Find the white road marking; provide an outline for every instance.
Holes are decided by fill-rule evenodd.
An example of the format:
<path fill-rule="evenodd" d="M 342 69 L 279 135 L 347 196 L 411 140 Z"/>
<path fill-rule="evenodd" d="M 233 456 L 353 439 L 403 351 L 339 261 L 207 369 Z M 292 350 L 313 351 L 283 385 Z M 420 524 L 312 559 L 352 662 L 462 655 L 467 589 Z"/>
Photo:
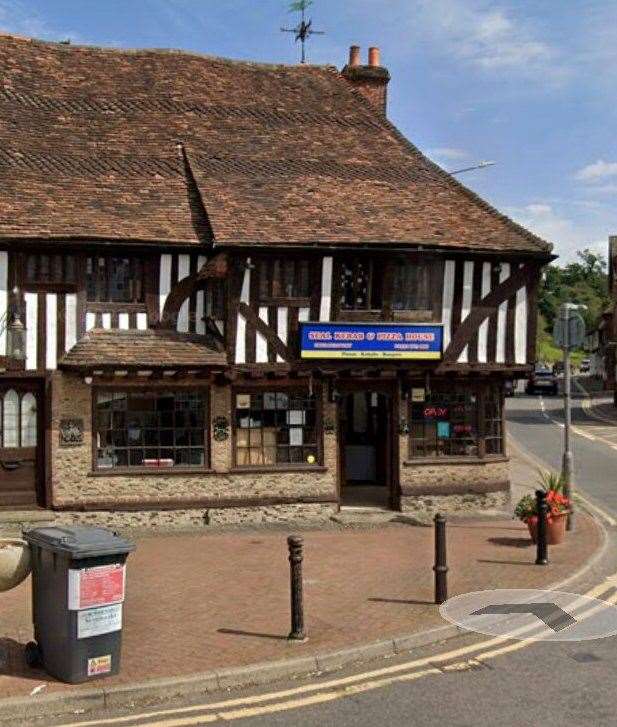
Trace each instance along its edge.
<path fill-rule="evenodd" d="M 449 671 L 465 670 L 477 663 L 519 650 L 539 642 L 533 638 L 533 633 L 543 627 L 531 624 L 513 631 L 511 635 L 530 633 L 528 638 L 512 643 L 509 637 L 497 637 L 439 654 L 346 677 L 274 692 L 230 699 L 219 702 L 112 718 L 68 723 L 61 727 L 91 727 L 120 724 L 149 719 L 159 719 L 152 722 L 140 721 L 142 727 L 184 727 L 221 721 L 229 721 L 306 707 L 350 696 L 404 681 L 412 681 L 428 675 L 441 675 Z M 614 591 L 617 574 L 613 574 L 583 595 L 591 597 Z M 595 605 L 577 615 L 579 623 L 590 616 L 603 606 Z M 613 594 L 604 601 L 611 604 L 617 603 L 617 593 Z M 473 654 L 476 656 L 458 662 L 454 660 Z M 214 713 L 197 715 L 193 713 L 216 710 Z"/>

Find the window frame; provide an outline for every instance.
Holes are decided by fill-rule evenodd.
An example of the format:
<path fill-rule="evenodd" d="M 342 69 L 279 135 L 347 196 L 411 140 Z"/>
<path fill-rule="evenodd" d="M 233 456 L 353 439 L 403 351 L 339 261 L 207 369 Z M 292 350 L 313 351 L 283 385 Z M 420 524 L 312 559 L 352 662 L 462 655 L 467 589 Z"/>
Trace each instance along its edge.
<path fill-rule="evenodd" d="M 386 287 L 385 300 L 389 315 L 393 320 L 406 321 L 439 322 L 442 316 L 442 299 L 444 260 L 427 254 L 411 254 L 407 255 L 398 255 L 388 261 L 385 273 Z M 397 268 L 405 266 L 428 266 L 429 308 L 394 308 L 394 278 Z"/>
<path fill-rule="evenodd" d="M 83 281 L 87 306 L 104 306 L 108 307 L 137 306 L 144 307 L 146 303 L 146 279 L 147 259 L 142 255 L 132 252 L 111 252 L 105 251 L 84 255 Z M 139 296 L 134 292 L 129 300 L 113 300 L 110 295 L 111 285 L 111 273 L 109 261 L 116 258 L 129 260 L 129 279 L 138 279 Z M 90 299 L 88 265 L 91 259 L 97 270 L 96 275 L 93 271 L 95 291 L 95 297 Z M 105 259 L 104 274 L 99 273 L 98 259 Z M 139 268 L 139 276 L 136 275 L 137 268 Z M 107 295 L 102 297 L 103 292 Z"/>
<path fill-rule="evenodd" d="M 73 293 L 79 290 L 81 278 L 80 256 L 77 252 L 63 251 L 59 252 L 51 250 L 35 249 L 16 254 L 16 280 L 19 287 L 28 292 Z M 44 280 L 39 274 L 43 258 L 47 258 L 49 266 L 49 273 Z M 33 262 L 34 276 L 30 276 L 31 261 Z"/>
<path fill-rule="evenodd" d="M 301 307 L 310 307 L 312 292 L 312 284 L 311 259 L 307 256 L 273 254 L 268 256 L 261 256 L 254 258 L 255 272 L 255 286 L 259 303 L 265 305 L 289 305 Z M 280 295 L 274 293 L 271 284 L 276 277 L 275 269 L 278 264 L 282 272 L 285 265 L 294 265 L 293 274 L 295 291 L 290 295 L 285 291 Z M 302 266 L 306 266 L 305 275 L 306 290 L 300 290 L 302 278 Z M 271 281 L 268 290 L 263 290 L 264 281 Z"/>
<path fill-rule="evenodd" d="M 10 384 L 0 390 L 0 450 L 4 452 L 12 452 L 18 450 L 36 450 L 41 439 L 41 415 L 40 398 L 38 392 L 30 388 L 22 387 L 14 383 Z M 16 428 L 17 444 L 13 446 L 5 446 L 5 396 L 12 391 L 17 395 Z M 35 442 L 24 445 L 23 442 L 24 431 L 23 427 L 24 419 L 24 410 L 23 399 L 29 395 L 33 396 L 35 403 L 35 409 L 34 430 Z"/>
<path fill-rule="evenodd" d="M 264 465 L 254 464 L 243 465 L 238 463 L 238 427 L 236 421 L 236 396 L 244 394 L 251 395 L 255 394 L 272 393 L 301 394 L 306 397 L 310 396 L 309 386 L 295 384 L 275 385 L 265 384 L 243 385 L 233 386 L 231 390 L 232 401 L 231 412 L 232 471 L 241 472 L 269 472 L 302 471 L 326 471 L 324 460 L 323 431 L 323 390 L 321 385 L 314 385 L 313 390 L 315 418 L 315 445 L 317 452 L 317 458 L 315 463 L 311 464 L 304 462 L 284 462 Z"/>
<path fill-rule="evenodd" d="M 442 298 L 444 267 L 444 259 L 429 252 L 415 252 L 390 254 L 386 256 L 376 251 L 372 254 L 362 252 L 354 254 L 340 254 L 335 257 L 335 268 L 333 276 L 333 298 L 334 320 L 351 322 L 380 320 L 387 321 L 430 323 L 439 323 L 442 318 Z M 376 307 L 374 301 L 369 301 L 369 308 L 344 309 L 341 304 L 343 291 L 342 282 L 342 267 L 349 258 L 370 266 L 372 278 L 375 274 L 375 267 L 382 280 L 381 289 L 381 307 Z M 402 263 L 411 265 L 420 264 L 429 266 L 430 307 L 425 309 L 393 309 L 395 268 Z"/>
<path fill-rule="evenodd" d="M 92 436 L 91 449 L 92 457 L 90 474 L 94 476 L 110 476 L 133 475 L 167 476 L 172 475 L 201 474 L 211 472 L 211 399 L 211 388 L 207 386 L 181 386 L 161 382 L 160 385 L 141 386 L 114 384 L 101 384 L 92 386 L 91 399 L 91 428 Z M 156 393 L 171 392 L 175 394 L 184 392 L 188 393 L 201 392 L 204 402 L 204 427 L 203 431 L 204 465 L 182 465 L 156 468 L 141 465 L 104 468 L 98 467 L 98 453 L 97 438 L 98 434 L 97 405 L 98 394 L 103 393 L 123 392 Z"/>
<path fill-rule="evenodd" d="M 407 464 L 455 462 L 468 463 L 490 461 L 502 461 L 507 458 L 506 439 L 504 421 L 504 403 L 505 399 L 503 382 L 496 381 L 481 383 L 456 382 L 459 386 L 464 388 L 476 396 L 476 407 L 475 416 L 477 424 L 477 436 L 474 442 L 478 453 L 470 454 L 446 454 L 414 455 L 414 441 L 427 441 L 413 437 L 412 422 L 412 407 L 414 403 L 411 396 L 411 388 L 425 388 L 424 383 L 418 382 L 409 384 L 409 394 L 406 407 L 408 428 L 407 438 Z M 493 400 L 498 404 L 497 416 L 491 420 L 498 423 L 499 434 L 490 436 L 487 421 L 488 394 L 492 390 L 497 398 Z M 489 452 L 486 445 L 489 440 L 500 442 L 500 452 Z"/>
<path fill-rule="evenodd" d="M 380 319 L 383 314 L 386 298 L 385 273 L 387 266 L 386 260 L 380 255 L 363 255 L 350 251 L 349 253 L 336 255 L 335 262 L 333 292 L 335 299 L 335 305 L 336 319 L 341 321 L 368 320 Z M 343 292 L 342 278 L 343 266 L 352 261 L 354 267 L 360 263 L 369 267 L 368 302 L 368 308 L 347 308 L 342 306 Z M 381 282 L 381 298 L 380 303 L 377 308 L 373 299 L 374 292 L 372 288 L 376 266 L 379 266 Z"/>

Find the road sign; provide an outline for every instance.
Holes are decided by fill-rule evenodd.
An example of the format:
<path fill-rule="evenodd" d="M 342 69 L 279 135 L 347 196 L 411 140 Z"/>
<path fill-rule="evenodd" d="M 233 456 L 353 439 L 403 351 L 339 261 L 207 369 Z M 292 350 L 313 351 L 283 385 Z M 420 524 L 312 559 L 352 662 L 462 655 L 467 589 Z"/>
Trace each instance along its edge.
<path fill-rule="evenodd" d="M 554 325 L 553 336 L 555 344 L 562 349 L 565 348 L 566 334 L 567 332 L 568 348 L 572 349 L 580 347 L 584 341 L 586 330 L 585 323 L 582 317 L 577 313 L 570 313 L 567 323 L 568 327 L 568 331 L 566 331 L 566 322 L 561 318 L 557 318 Z"/>

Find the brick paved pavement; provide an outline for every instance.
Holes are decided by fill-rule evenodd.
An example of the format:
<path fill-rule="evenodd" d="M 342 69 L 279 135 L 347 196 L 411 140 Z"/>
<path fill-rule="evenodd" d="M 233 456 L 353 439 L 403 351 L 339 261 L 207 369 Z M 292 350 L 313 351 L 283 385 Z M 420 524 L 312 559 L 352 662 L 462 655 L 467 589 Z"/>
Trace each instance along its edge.
<path fill-rule="evenodd" d="M 233 666 L 327 651 L 430 628 L 443 623 L 432 601 L 433 529 L 393 523 L 379 528 L 305 531 L 305 583 L 306 617 L 310 640 L 302 645 L 288 643 L 285 637 L 289 628 L 289 601 L 286 532 L 260 531 L 139 538 L 137 552 L 129 558 L 122 675 L 105 680 L 106 685 L 199 672 L 218 667 Z M 599 532 L 591 520 L 581 515 L 576 532 L 569 534 L 567 544 L 551 549 L 551 564 L 547 569 L 533 566 L 534 552 L 523 525 L 513 520 L 449 524 L 450 594 L 497 587 L 539 587 L 564 578 L 584 563 L 600 542 Z M 43 683 L 45 693 L 66 688 L 41 673 L 28 670 L 22 663 L 22 646 L 31 637 L 30 582 L 0 596 L 0 687 L 1 696 L 26 695 Z"/>

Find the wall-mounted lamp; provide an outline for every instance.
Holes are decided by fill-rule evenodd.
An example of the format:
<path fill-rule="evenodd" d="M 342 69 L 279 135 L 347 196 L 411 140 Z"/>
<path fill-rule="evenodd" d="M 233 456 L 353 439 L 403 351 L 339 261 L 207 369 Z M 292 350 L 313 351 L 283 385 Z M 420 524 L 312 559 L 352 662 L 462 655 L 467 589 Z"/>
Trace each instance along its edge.
<path fill-rule="evenodd" d="M 87 385 L 91 385 L 93 380 L 94 379 L 90 376 L 86 376 L 84 379 L 84 383 Z"/>
<path fill-rule="evenodd" d="M 14 311 L 11 315 L 11 321 L 7 330 L 7 352 L 9 357 L 19 361 L 24 361 L 26 358 L 26 330 L 20 318 L 18 311 Z"/>
<path fill-rule="evenodd" d="M 9 357 L 19 361 L 25 361 L 26 357 L 26 329 L 20 317 L 20 310 L 19 306 L 20 294 L 19 288 L 17 286 L 12 289 L 12 300 L 9 305 L 7 319 L 7 353 Z"/>

